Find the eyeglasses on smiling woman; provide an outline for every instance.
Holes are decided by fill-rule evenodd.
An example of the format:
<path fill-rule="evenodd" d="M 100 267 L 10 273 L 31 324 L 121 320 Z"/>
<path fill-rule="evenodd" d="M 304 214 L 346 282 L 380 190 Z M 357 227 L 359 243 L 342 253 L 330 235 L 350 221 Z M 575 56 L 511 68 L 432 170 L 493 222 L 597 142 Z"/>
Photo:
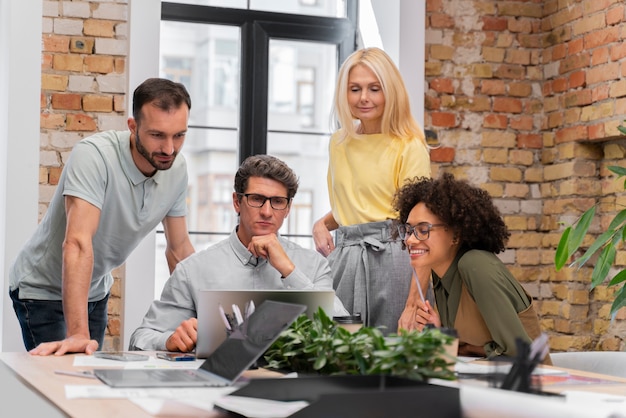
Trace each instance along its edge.
<path fill-rule="evenodd" d="M 413 226 L 406 224 L 401 224 L 397 226 L 397 229 L 400 237 L 404 240 L 408 239 L 408 238 L 412 233 L 417 240 L 423 241 L 429 239 L 430 233 L 431 230 L 436 227 L 444 227 L 448 225 L 440 223 L 438 224 L 431 224 L 427 222 L 421 222 Z"/>
<path fill-rule="evenodd" d="M 269 199 L 271 207 L 275 210 L 282 210 L 286 209 L 289 203 L 290 199 L 286 197 L 277 196 L 273 196 L 269 197 L 263 195 L 250 193 L 246 194 L 242 193 L 237 193 L 238 196 L 244 196 L 249 206 L 256 208 L 261 208 L 264 204 Z"/>

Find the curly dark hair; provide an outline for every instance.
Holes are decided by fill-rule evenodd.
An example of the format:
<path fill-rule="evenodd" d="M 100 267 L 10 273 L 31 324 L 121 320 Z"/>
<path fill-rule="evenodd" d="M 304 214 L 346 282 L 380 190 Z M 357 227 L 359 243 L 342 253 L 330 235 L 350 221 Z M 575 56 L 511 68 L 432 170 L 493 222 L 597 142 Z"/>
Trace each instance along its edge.
<path fill-rule="evenodd" d="M 456 180 L 452 174 L 444 173 L 440 179 L 432 179 L 424 177 L 407 180 L 406 184 L 399 189 L 394 198 L 393 205 L 399 216 L 395 223 L 406 223 L 409 213 L 418 203 L 422 203 L 457 235 L 462 248 L 485 250 L 496 254 L 505 250 L 508 239 L 510 235 L 498 209 L 494 205 L 491 197 L 485 190 L 471 185 L 467 181 Z"/>

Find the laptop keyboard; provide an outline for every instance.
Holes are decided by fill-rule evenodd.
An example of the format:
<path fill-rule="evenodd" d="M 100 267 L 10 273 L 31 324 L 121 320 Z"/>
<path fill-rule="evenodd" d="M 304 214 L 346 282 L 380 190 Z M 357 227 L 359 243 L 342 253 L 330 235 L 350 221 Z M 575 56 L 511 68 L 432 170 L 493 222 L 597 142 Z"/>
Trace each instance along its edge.
<path fill-rule="evenodd" d="M 151 375 L 156 379 L 163 381 L 174 380 L 184 382 L 210 382 L 216 386 L 222 386 L 223 383 L 211 378 L 210 376 L 198 374 L 196 371 L 192 370 L 154 370 L 150 372 L 155 374 Z"/>

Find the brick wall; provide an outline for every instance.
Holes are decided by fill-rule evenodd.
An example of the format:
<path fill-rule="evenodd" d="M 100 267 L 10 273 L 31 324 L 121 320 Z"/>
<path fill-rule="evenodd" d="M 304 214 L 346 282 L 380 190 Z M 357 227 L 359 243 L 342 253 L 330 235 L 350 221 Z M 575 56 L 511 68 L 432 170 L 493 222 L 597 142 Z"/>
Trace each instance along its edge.
<path fill-rule="evenodd" d="M 81 139 L 97 131 L 112 129 L 126 129 L 126 89 L 127 79 L 126 66 L 128 45 L 127 34 L 128 0 L 108 0 L 104 1 L 43 1 L 41 124 L 40 168 L 39 172 L 40 194 L 39 215 L 43 216 L 58 182 L 62 168 L 74 144 Z M 109 322 L 104 349 L 122 349 L 120 340 L 121 280 L 125 271 L 121 268 L 114 271 L 115 283 L 112 289 L 109 305 Z"/>
<path fill-rule="evenodd" d="M 543 328 L 550 333 L 552 350 L 624 350 L 625 311 L 621 310 L 612 324 L 609 315 L 613 291 L 601 286 L 589 293 L 591 268 L 554 270 L 554 253 L 562 231 L 562 223 L 569 224 L 596 202 L 600 202 L 600 215 L 592 229 L 596 232 L 607 226 L 616 209 L 623 207 L 623 183 L 612 180 L 606 165 L 624 165 L 625 144 L 616 128 L 624 118 L 626 106 L 626 83 L 620 79 L 626 72 L 626 49 L 622 41 L 626 35 L 625 6 L 618 0 L 551 0 L 485 1 L 427 0 L 426 114 L 425 127 L 436 131 L 443 147 L 432 154 L 433 172 L 447 171 L 483 187 L 493 196 L 512 234 L 507 250 L 501 257 L 536 301 Z M 623 269 L 626 257 L 620 252 L 616 265 Z"/>
<path fill-rule="evenodd" d="M 621 42 L 626 35 L 624 4 L 617 0 L 533 0 L 491 1 L 427 0 L 425 127 L 437 132 L 441 147 L 432 151 L 433 175 L 445 170 L 485 188 L 493 196 L 512 233 L 507 251 L 500 256 L 536 301 L 544 329 L 550 334 L 552 350 L 585 349 L 624 350 L 624 311 L 613 324 L 608 316 L 613 292 L 602 286 L 589 293 L 590 269 L 555 271 L 553 259 L 563 222 L 568 224 L 592 204 L 600 202 L 601 217 L 593 229 L 598 232 L 625 201 L 620 184 L 611 180 L 606 165 L 624 165 L 625 143 L 615 136 L 626 109 L 626 82 L 619 79 L 626 71 L 626 48 Z M 126 128 L 127 0 L 87 1 L 44 1 L 42 48 L 40 214 L 44 214 L 72 145 L 95 131 Z M 120 349 L 120 268 L 112 293 L 106 348 Z M 621 269 L 626 263 L 626 254 L 619 252 L 616 265 Z"/>

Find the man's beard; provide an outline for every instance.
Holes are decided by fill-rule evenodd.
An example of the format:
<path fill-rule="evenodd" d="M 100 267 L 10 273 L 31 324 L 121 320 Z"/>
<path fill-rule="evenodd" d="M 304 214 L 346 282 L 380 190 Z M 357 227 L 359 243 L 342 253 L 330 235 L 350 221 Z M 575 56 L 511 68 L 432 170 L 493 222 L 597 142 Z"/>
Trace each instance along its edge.
<path fill-rule="evenodd" d="M 168 154 L 162 153 L 157 153 L 149 154 L 147 150 L 143 147 L 137 130 L 135 134 L 136 139 L 135 142 L 137 151 L 157 170 L 167 170 L 171 168 L 174 162 L 177 155 L 177 151 L 174 151 L 171 157 L 173 157 L 171 161 L 167 162 L 162 162 L 155 160 L 154 156 L 169 156 Z"/>

